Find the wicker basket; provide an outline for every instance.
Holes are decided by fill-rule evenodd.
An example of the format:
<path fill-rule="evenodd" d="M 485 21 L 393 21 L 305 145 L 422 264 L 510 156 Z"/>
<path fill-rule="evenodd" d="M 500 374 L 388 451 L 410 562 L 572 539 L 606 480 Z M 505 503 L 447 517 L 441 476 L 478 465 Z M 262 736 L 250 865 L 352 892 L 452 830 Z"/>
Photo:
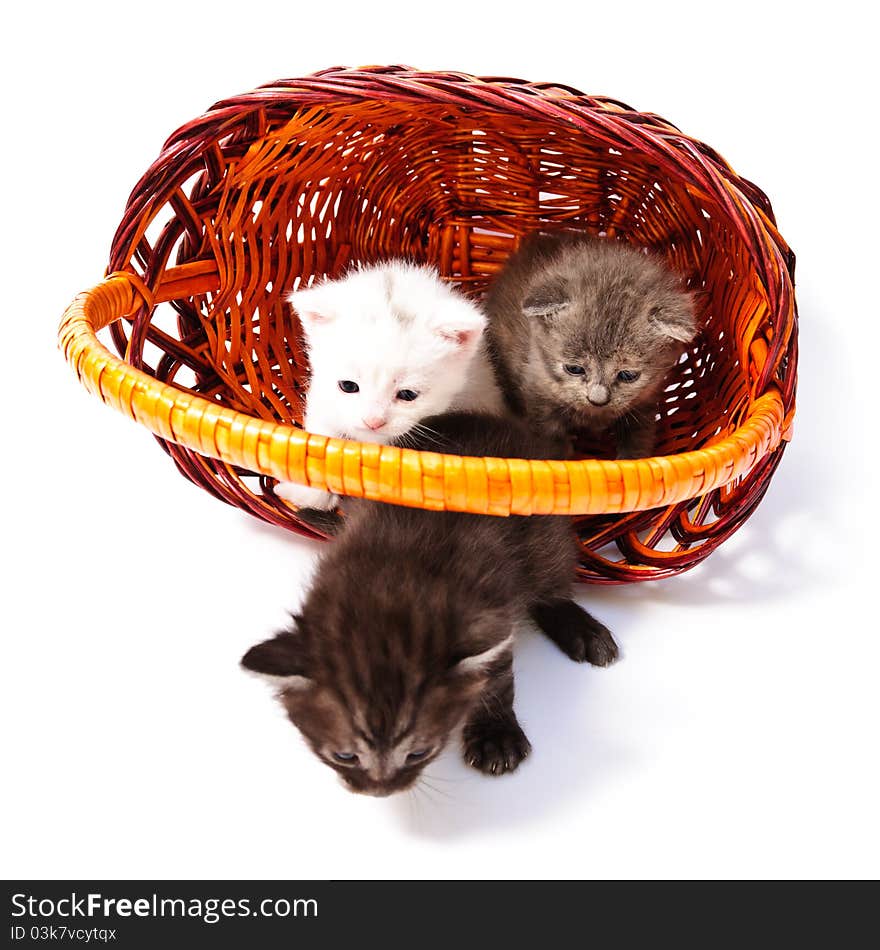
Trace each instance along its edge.
<path fill-rule="evenodd" d="M 694 566 L 742 524 L 758 504 L 789 440 L 795 400 L 797 333 L 792 254 L 778 233 L 768 199 L 756 186 L 738 177 L 717 153 L 652 114 L 551 84 L 384 67 L 328 70 L 303 79 L 283 80 L 221 103 L 177 131 L 134 189 L 115 235 L 106 280 L 75 298 L 62 319 L 59 344 L 85 387 L 154 432 L 184 475 L 216 496 L 274 524 L 313 534 L 272 490 L 277 479 L 305 482 L 335 492 L 430 508 L 497 514 L 571 514 L 581 542 L 580 578 L 610 583 L 668 576 Z M 574 228 L 655 248 L 702 294 L 702 331 L 669 380 L 659 422 L 661 457 L 630 461 L 610 461 L 608 446 L 584 446 L 584 460 L 557 462 L 467 458 L 327 439 L 300 429 L 307 372 L 299 325 L 283 297 L 299 282 L 315 275 L 337 276 L 350 263 L 402 256 L 436 265 L 441 274 L 475 296 L 481 294 L 523 233 L 551 227 Z M 115 358 L 95 335 L 107 327 L 122 360 Z"/>

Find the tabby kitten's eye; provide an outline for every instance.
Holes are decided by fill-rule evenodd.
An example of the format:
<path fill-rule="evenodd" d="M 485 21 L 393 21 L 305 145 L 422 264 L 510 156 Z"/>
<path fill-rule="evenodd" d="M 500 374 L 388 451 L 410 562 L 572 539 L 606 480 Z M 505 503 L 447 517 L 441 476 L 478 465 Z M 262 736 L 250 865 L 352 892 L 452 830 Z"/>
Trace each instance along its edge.
<path fill-rule="evenodd" d="M 334 752 L 333 754 L 334 758 L 341 762 L 348 763 L 355 763 L 359 760 L 357 754 L 350 752 Z"/>
<path fill-rule="evenodd" d="M 337 385 L 342 392 L 349 394 L 357 393 L 359 390 L 359 385 L 355 382 L 351 380 L 340 380 Z"/>
<path fill-rule="evenodd" d="M 425 758 L 429 754 L 430 750 L 428 749 L 421 749 L 419 750 L 415 750 L 411 752 L 407 756 L 407 762 L 413 762 L 418 761 Z"/>
<path fill-rule="evenodd" d="M 418 398 L 418 393 L 409 389 L 404 389 L 397 392 L 396 398 L 403 401 L 413 401 Z"/>
<path fill-rule="evenodd" d="M 617 375 L 618 381 L 627 383 L 636 381 L 641 375 L 640 371 L 626 370 L 621 370 Z"/>
<path fill-rule="evenodd" d="M 576 364 L 564 364 L 563 369 L 569 374 L 575 376 L 581 376 L 585 375 L 585 369 L 582 365 Z"/>

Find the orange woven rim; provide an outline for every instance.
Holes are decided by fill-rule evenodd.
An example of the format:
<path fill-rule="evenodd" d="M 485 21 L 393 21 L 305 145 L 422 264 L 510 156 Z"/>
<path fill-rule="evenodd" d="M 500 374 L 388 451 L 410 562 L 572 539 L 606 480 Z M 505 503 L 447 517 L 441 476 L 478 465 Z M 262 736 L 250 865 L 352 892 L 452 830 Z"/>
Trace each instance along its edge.
<path fill-rule="evenodd" d="M 769 202 L 756 186 L 738 177 L 716 153 L 655 116 L 565 87 L 384 67 L 360 70 L 337 69 L 270 85 L 219 104 L 175 133 L 135 189 L 114 241 L 107 279 L 74 299 L 58 331 L 63 352 L 88 390 L 155 433 L 185 475 L 219 497 L 275 524 L 314 534 L 272 490 L 275 480 L 297 481 L 338 493 L 421 507 L 498 515 L 572 515 L 581 543 L 581 579 L 611 583 L 668 576 L 697 564 L 744 522 L 760 500 L 790 435 L 796 383 L 797 319 L 793 288 L 794 257 L 778 233 Z M 623 462 L 595 456 L 568 462 L 470 458 L 330 439 L 301 430 L 307 371 L 299 326 L 283 298 L 298 279 L 338 274 L 353 261 L 404 255 L 433 265 L 468 292 L 479 296 L 522 235 L 539 227 L 572 227 L 650 247 L 664 254 L 704 299 L 703 331 L 671 378 L 658 424 L 664 456 Z M 96 335 L 108 327 L 122 359 L 113 356 Z M 599 456 L 611 447 L 595 444 L 582 450 Z"/>

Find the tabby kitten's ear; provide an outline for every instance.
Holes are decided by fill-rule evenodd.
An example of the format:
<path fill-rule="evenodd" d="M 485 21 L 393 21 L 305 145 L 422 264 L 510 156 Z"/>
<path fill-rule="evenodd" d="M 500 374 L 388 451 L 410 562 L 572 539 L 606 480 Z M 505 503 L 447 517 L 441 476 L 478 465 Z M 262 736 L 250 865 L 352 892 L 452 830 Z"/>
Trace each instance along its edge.
<path fill-rule="evenodd" d="M 523 300 L 522 311 L 525 316 L 545 319 L 550 319 L 567 307 L 570 303 L 570 297 L 568 289 L 564 280 L 560 278 L 546 281 L 531 289 Z"/>
<path fill-rule="evenodd" d="M 511 635 L 500 642 L 478 653 L 464 657 L 454 664 L 450 671 L 453 676 L 472 677 L 481 675 L 489 671 L 492 665 L 512 649 L 513 641 L 513 636 Z"/>
<path fill-rule="evenodd" d="M 301 639 L 297 630 L 281 632 L 271 639 L 253 646 L 244 656 L 241 661 L 242 667 L 266 678 L 272 682 L 287 689 L 303 688 L 311 682 L 307 674 Z M 294 618 L 298 623 L 300 618 Z"/>
<path fill-rule="evenodd" d="M 684 344 L 690 343 L 695 336 L 697 331 L 694 303 L 690 296 L 680 295 L 668 304 L 652 307 L 649 313 L 649 321 L 655 329 L 665 336 Z"/>
<path fill-rule="evenodd" d="M 446 675 L 437 688 L 429 693 L 422 708 L 422 714 L 430 721 L 440 721 L 451 722 L 460 717 L 464 709 L 471 703 L 475 702 L 486 688 L 491 678 L 493 665 L 502 660 L 512 647 L 513 639 L 512 635 L 486 649 L 457 659 L 450 666 Z"/>

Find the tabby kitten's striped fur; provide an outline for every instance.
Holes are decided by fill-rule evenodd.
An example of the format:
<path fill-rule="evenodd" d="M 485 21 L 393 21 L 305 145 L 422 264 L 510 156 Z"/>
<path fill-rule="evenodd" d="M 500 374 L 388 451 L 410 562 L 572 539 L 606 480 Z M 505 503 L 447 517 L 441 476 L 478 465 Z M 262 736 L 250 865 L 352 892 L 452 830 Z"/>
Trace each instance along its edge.
<path fill-rule="evenodd" d="M 528 616 L 573 659 L 605 666 L 618 655 L 608 630 L 568 598 L 577 551 L 568 518 L 548 516 L 506 518 L 424 510 L 346 499 L 346 521 L 338 537 L 326 550 L 303 608 L 291 628 L 252 648 L 243 659 L 244 668 L 272 677 L 291 721 L 299 728 L 319 758 L 335 770 L 352 791 L 382 796 L 410 787 L 461 723 L 465 761 L 491 775 L 514 770 L 531 749 L 513 711 L 512 641 L 515 622 Z M 517 422 L 478 414 L 452 413 L 425 419 L 417 447 L 466 455 L 529 458 L 554 457 L 552 445 Z"/>

